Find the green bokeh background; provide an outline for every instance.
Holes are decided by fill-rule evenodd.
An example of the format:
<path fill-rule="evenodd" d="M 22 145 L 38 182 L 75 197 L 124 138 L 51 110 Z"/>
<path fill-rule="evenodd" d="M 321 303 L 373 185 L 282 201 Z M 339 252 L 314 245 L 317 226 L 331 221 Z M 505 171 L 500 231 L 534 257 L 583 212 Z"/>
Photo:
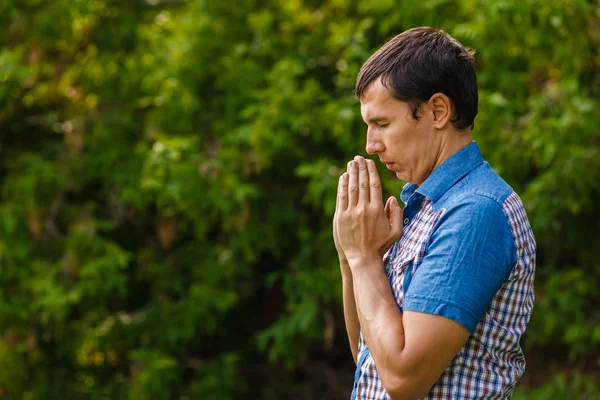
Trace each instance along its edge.
<path fill-rule="evenodd" d="M 476 51 L 480 104 L 474 134 L 491 166 L 512 185 L 524 201 L 538 244 L 535 310 L 522 343 L 529 364 L 513 399 L 598 399 L 600 374 L 600 111 L 600 2 L 579 0 L 426 0 L 416 1 L 368 0 L 203 0 L 1 0 L 0 15 L 0 399 L 348 399 L 354 371 L 341 312 L 341 281 L 331 234 L 337 178 L 352 155 L 364 154 L 365 130 L 352 89 L 361 64 L 387 40 L 405 29 L 422 25 L 441 27 Z M 399 193 L 403 184 L 381 167 L 385 196 Z"/>

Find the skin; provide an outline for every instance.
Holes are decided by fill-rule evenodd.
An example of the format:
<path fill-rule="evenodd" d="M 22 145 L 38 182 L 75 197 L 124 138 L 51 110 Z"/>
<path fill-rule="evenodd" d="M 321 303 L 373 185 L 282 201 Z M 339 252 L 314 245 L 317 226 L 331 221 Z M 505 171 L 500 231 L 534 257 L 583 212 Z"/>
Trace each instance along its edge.
<path fill-rule="evenodd" d="M 402 211 L 395 197 L 390 197 L 383 207 L 380 179 L 373 161 L 357 156 L 348 163 L 347 172 L 340 176 L 334 220 L 334 241 L 339 255 L 343 286 L 344 313 L 349 340 L 355 362 L 357 358 L 358 339 L 361 328 L 383 384 L 392 399 L 413 399 L 425 396 L 469 337 L 468 331 L 458 323 L 441 316 L 409 311 L 402 313 L 396 303 L 383 268 L 382 255 L 402 233 Z M 378 78 L 366 90 L 361 98 L 361 114 L 368 126 L 366 152 L 377 156 L 398 178 L 411 183 L 422 184 L 429 175 L 451 155 L 472 142 L 471 129 L 457 131 L 450 122 L 453 110 L 451 101 L 444 94 L 436 93 L 420 109 L 419 120 L 414 119 L 407 103 L 394 99 Z"/>

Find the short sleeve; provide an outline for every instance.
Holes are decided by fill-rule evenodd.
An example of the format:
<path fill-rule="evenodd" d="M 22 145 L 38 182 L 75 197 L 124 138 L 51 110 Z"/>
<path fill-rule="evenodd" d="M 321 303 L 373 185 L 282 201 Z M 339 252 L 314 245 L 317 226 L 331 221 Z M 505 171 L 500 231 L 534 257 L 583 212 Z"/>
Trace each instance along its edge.
<path fill-rule="evenodd" d="M 516 251 L 511 231 L 506 217 L 498 203 L 488 197 L 476 195 L 467 195 L 443 213 L 435 227 L 427 248 L 427 253 L 416 269 L 405 294 L 403 307 L 404 311 L 414 311 L 444 316 L 459 323 L 472 333 L 497 292 L 507 279 L 516 260 Z"/>

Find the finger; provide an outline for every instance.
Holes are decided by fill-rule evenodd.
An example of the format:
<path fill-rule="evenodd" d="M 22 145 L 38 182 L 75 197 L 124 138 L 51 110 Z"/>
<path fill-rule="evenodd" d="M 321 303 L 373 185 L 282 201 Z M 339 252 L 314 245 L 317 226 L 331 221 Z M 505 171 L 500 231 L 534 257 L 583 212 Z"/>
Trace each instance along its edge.
<path fill-rule="evenodd" d="M 358 176 L 358 170 L 357 165 L 355 161 L 350 161 L 348 165 L 348 171 L 349 175 L 348 180 L 348 208 L 352 207 L 356 205 L 358 200 L 359 185 Z"/>
<path fill-rule="evenodd" d="M 382 204 L 382 196 L 381 185 L 380 181 L 374 161 L 370 159 L 366 161 L 369 176 L 370 188 L 370 200 L 375 203 Z"/>
<path fill-rule="evenodd" d="M 338 184 L 337 188 L 336 197 L 335 214 L 337 214 L 339 209 L 340 197 L 342 181 L 343 173 L 338 179 Z"/>
<path fill-rule="evenodd" d="M 385 208 L 385 212 L 388 220 L 391 226 L 391 203 L 392 197 L 391 197 L 386 201 Z"/>
<path fill-rule="evenodd" d="M 400 207 L 398 201 L 395 197 L 392 197 L 390 201 L 391 219 L 390 223 L 391 227 L 391 232 L 394 237 L 395 238 L 399 237 L 402 232 L 402 225 L 403 211 Z"/>
<path fill-rule="evenodd" d="M 336 213 L 339 211 L 345 211 L 348 205 L 348 173 L 346 172 L 340 176 L 339 181 L 338 188 L 338 192 L 336 204 Z"/>
<path fill-rule="evenodd" d="M 358 173 L 359 191 L 358 202 L 366 206 L 369 204 L 370 196 L 369 173 L 367 170 L 367 166 L 364 158 L 359 156 L 355 156 L 355 161 L 358 167 Z"/>

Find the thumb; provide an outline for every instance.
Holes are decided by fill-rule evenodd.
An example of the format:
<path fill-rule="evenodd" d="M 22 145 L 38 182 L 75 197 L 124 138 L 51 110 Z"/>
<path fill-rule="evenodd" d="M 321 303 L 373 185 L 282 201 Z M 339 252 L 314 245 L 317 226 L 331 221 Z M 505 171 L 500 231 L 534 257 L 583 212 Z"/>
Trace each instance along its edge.
<path fill-rule="evenodd" d="M 390 196 L 386 202 L 385 206 L 385 210 L 386 216 L 391 226 L 391 204 L 390 206 L 392 199 L 395 197 L 391 196 Z"/>
<path fill-rule="evenodd" d="M 390 214 L 389 218 L 390 220 L 391 232 L 395 237 L 399 237 L 402 231 L 402 227 L 403 209 L 399 205 L 398 201 L 395 197 L 391 197 L 388 201 L 390 208 Z"/>

